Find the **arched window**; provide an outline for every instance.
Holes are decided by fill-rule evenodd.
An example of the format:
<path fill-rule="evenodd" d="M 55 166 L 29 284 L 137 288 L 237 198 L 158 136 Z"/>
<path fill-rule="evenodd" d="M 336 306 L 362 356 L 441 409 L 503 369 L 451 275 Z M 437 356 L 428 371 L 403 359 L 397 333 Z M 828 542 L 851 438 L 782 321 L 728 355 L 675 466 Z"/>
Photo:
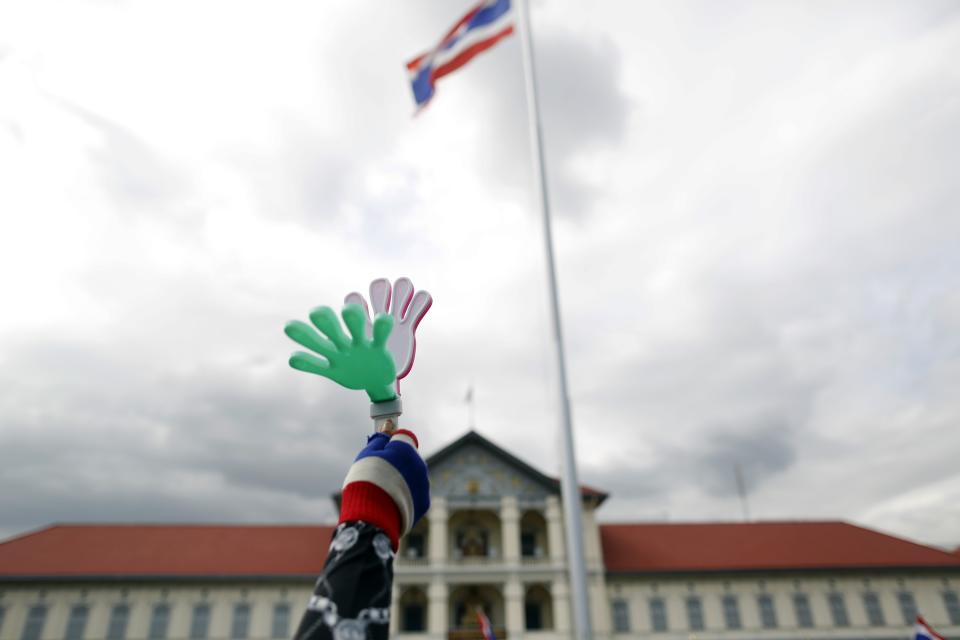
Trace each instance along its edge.
<path fill-rule="evenodd" d="M 552 597 L 546 587 L 542 585 L 533 585 L 527 589 L 524 600 L 525 630 L 538 630 L 553 629 Z"/>
<path fill-rule="evenodd" d="M 492 511 L 482 510 L 466 510 L 456 512 L 450 517 L 448 524 L 450 535 L 450 556 L 456 560 L 481 560 L 499 557 L 501 525 L 498 515 Z"/>
<path fill-rule="evenodd" d="M 535 559 L 547 557 L 547 528 L 545 519 L 539 511 L 527 511 L 520 519 L 520 540 L 521 556 L 526 559 Z"/>
<path fill-rule="evenodd" d="M 475 635 L 480 628 L 477 612 L 482 610 L 493 626 L 496 637 L 503 637 L 504 605 L 502 593 L 492 585 L 463 585 L 453 589 L 450 594 L 450 629 L 457 631 L 468 631 Z"/>
<path fill-rule="evenodd" d="M 417 524 L 406 536 L 402 539 L 398 556 L 408 560 L 421 560 L 427 558 L 428 552 L 428 547 L 429 521 L 425 516 Z"/>

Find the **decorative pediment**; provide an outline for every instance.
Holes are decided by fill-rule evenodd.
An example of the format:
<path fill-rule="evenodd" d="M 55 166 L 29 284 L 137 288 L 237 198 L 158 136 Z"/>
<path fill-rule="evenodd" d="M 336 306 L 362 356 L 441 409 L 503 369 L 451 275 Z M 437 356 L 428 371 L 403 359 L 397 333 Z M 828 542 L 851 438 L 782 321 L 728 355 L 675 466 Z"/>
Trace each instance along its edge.
<path fill-rule="evenodd" d="M 556 481 L 526 464 L 472 431 L 427 459 L 430 472 L 432 495 L 454 498 L 498 498 L 502 496 L 514 496 L 525 499 L 544 499 L 547 495 L 557 494 Z"/>
<path fill-rule="evenodd" d="M 560 496 L 560 483 L 558 479 L 546 475 L 474 431 L 470 431 L 427 458 L 431 484 L 431 495 L 459 500 L 493 501 L 503 496 L 514 496 L 524 501 L 541 501 L 551 495 Z M 600 505 L 609 496 L 604 492 L 581 484 L 581 496 L 595 507 Z M 337 492 L 331 496 L 339 512 L 341 493 Z"/>

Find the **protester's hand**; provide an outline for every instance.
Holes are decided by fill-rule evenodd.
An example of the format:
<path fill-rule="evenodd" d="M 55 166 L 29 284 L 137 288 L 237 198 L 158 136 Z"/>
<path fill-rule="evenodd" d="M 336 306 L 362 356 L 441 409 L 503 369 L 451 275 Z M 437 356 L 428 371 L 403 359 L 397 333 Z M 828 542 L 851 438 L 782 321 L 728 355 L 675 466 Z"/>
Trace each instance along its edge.
<path fill-rule="evenodd" d="M 370 286 L 370 301 L 375 315 L 390 313 L 394 319 L 394 328 L 388 340 L 387 345 L 397 367 L 397 378 L 402 379 L 409 373 L 413 365 L 416 349 L 415 331 L 432 304 L 432 297 L 428 292 L 421 290 L 414 295 L 414 284 L 407 278 L 399 278 L 392 287 L 387 279 L 382 278 L 373 281 Z M 367 303 L 361 294 L 354 292 L 346 296 L 345 303 L 359 305 L 365 311 L 367 336 L 371 335 L 371 324 Z"/>
<path fill-rule="evenodd" d="M 350 334 L 350 339 L 344 332 L 333 310 L 325 306 L 318 307 L 310 313 L 310 319 L 318 331 L 302 321 L 289 321 L 284 330 L 288 337 L 315 353 L 295 352 L 289 359 L 290 366 L 296 369 L 326 377 L 349 389 L 365 390 L 372 402 L 384 402 L 396 398 L 395 384 L 396 370 L 393 358 L 387 347 L 387 342 L 394 324 L 394 317 L 386 314 L 377 315 L 372 325 L 372 339 L 368 338 L 365 323 L 370 321 L 364 309 L 354 304 L 347 304 L 342 311 L 343 320 Z"/>
<path fill-rule="evenodd" d="M 418 450 L 418 440 L 412 431 L 394 428 L 392 421 L 386 421 L 393 430 L 389 433 L 384 430 L 369 436 L 366 447 L 361 450 L 346 476 L 343 486 L 340 522 L 363 521 L 379 526 L 390 538 L 394 549 L 398 547 L 399 538 L 410 530 L 430 507 L 430 488 L 427 467 Z"/>
<path fill-rule="evenodd" d="M 378 430 L 381 433 L 391 436 L 399 429 L 392 418 L 387 418 L 382 424 Z"/>

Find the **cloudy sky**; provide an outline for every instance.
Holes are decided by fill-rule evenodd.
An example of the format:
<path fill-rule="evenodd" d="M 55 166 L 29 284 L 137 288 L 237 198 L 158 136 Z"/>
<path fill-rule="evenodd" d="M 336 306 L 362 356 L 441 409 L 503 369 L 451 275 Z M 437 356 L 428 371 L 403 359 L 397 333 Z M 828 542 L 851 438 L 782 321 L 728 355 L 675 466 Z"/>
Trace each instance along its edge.
<path fill-rule="evenodd" d="M 420 330 L 417 366 L 404 385 L 405 424 L 417 429 L 428 454 L 467 430 L 466 389 L 475 385 L 477 428 L 551 475 L 559 472 L 553 367 L 541 230 L 532 187 L 519 41 L 514 37 L 440 84 L 436 101 L 416 118 L 402 62 L 434 43 L 468 2 L 52 2 L 16 0 L 0 9 L 0 537 L 56 521 L 317 522 L 334 518 L 329 499 L 369 427 L 366 398 L 288 368 L 283 323 L 380 277 L 409 276 L 436 299 Z M 932 544 L 960 545 L 960 126 L 960 6 L 955 2 L 601 2 L 541 0 L 532 8 L 581 479 L 613 494 L 600 512 L 605 521 L 741 519 L 733 468 L 742 465 L 753 518 L 845 519 Z"/>

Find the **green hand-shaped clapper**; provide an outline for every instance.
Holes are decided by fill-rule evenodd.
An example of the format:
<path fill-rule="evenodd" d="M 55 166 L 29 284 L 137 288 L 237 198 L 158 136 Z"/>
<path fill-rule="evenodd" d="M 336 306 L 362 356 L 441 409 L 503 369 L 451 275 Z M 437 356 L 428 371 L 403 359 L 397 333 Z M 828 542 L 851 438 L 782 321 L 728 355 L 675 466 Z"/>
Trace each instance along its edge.
<path fill-rule="evenodd" d="M 395 390 L 396 368 L 386 343 L 393 327 L 393 316 L 385 314 L 378 315 L 373 322 L 372 340 L 367 339 L 365 332 L 366 317 L 362 307 L 349 303 L 342 310 L 343 321 L 349 331 L 351 339 L 345 334 L 333 310 L 325 306 L 318 307 L 310 313 L 310 319 L 322 335 L 306 323 L 294 320 L 287 323 L 284 330 L 288 337 L 320 356 L 299 351 L 290 356 L 289 365 L 296 369 L 326 377 L 349 389 L 365 390 L 373 403 L 393 400 L 397 395 Z"/>

